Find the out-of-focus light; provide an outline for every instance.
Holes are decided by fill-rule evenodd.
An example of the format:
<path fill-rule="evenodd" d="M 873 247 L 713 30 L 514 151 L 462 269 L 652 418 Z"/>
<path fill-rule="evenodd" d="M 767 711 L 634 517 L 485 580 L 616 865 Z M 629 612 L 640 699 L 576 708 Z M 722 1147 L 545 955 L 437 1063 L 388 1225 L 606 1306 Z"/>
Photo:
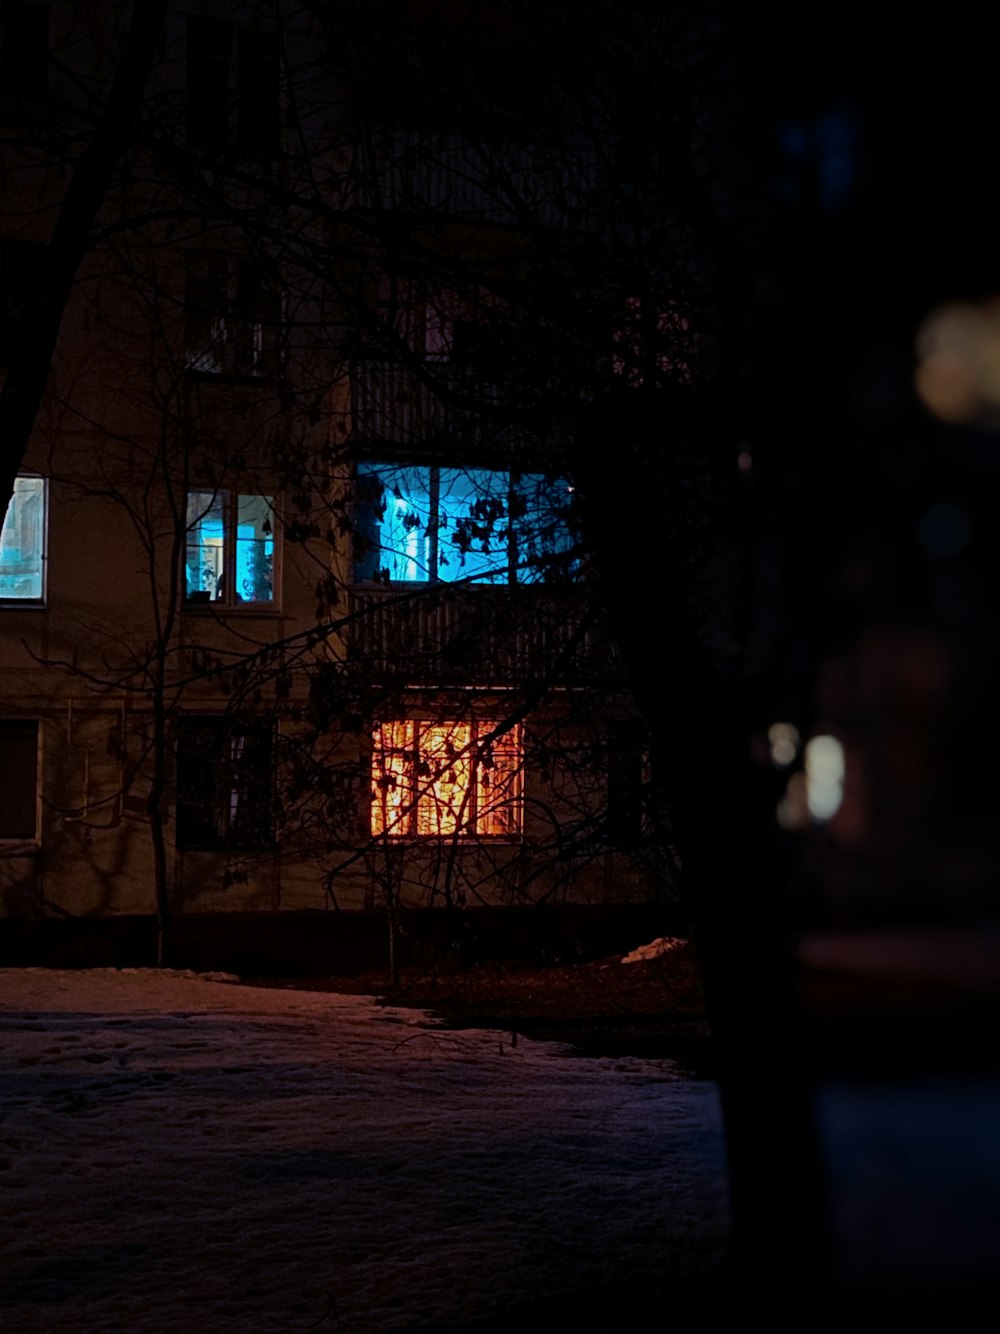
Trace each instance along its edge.
<path fill-rule="evenodd" d="M 957 302 L 943 305 L 928 315 L 919 329 L 916 345 L 918 363 L 915 374 L 915 387 L 924 406 L 939 420 L 952 423 L 1000 424 L 1000 297 L 979 303 Z"/>
<path fill-rule="evenodd" d="M 768 730 L 768 736 L 771 760 L 775 767 L 784 768 L 791 764 L 797 756 L 800 738 L 798 730 L 792 724 L 783 722 L 776 722 Z"/>
<path fill-rule="evenodd" d="M 776 810 L 776 815 L 779 825 L 784 829 L 791 831 L 800 830 L 809 824 L 809 810 L 808 806 L 806 776 L 800 770 L 791 775 L 784 795 L 778 803 Z"/>
<path fill-rule="evenodd" d="M 819 735 L 810 739 L 805 746 L 805 768 L 806 796 L 809 813 L 813 820 L 820 822 L 830 821 L 842 803 L 845 771 L 844 752 L 841 742 L 831 735 Z"/>
<path fill-rule="evenodd" d="M 737 466 L 740 471 L 744 473 L 751 472 L 753 465 L 753 460 L 752 455 L 748 449 L 742 449 L 737 456 Z"/>

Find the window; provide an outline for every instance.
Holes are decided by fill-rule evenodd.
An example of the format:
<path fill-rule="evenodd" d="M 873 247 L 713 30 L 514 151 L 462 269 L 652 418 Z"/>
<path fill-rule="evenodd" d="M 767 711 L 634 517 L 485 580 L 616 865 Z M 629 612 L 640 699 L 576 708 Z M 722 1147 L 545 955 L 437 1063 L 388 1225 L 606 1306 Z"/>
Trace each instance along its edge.
<path fill-rule="evenodd" d="M 18 343 L 17 326 L 29 297 L 38 262 L 45 248 L 42 244 L 6 238 L 0 240 L 0 364 L 7 365 Z"/>
<path fill-rule="evenodd" d="M 452 338 L 450 313 L 455 299 L 448 293 L 429 294 L 412 280 L 383 274 L 379 281 L 376 305 L 381 333 L 394 350 L 400 344 L 415 356 L 431 361 L 448 360 Z"/>
<path fill-rule="evenodd" d="M 239 721 L 220 716 L 185 716 L 177 720 L 177 751 L 176 842 L 181 850 L 250 850 L 269 847 L 273 841 L 273 776 L 274 726 L 270 720 Z"/>
<path fill-rule="evenodd" d="M 22 3 L 17 0 L 3 0 L 0 10 L 0 96 L 46 101 L 49 95 L 49 6 L 36 3 Z"/>
<path fill-rule="evenodd" d="M 187 30 L 187 140 L 191 146 L 215 151 L 234 148 L 247 155 L 262 156 L 274 154 L 279 146 L 280 114 L 278 41 L 275 34 L 237 27 L 226 20 L 189 16 Z"/>
<path fill-rule="evenodd" d="M 0 531 L 0 601 L 41 604 L 44 597 L 46 513 L 46 480 L 39 477 L 19 476 L 15 479 L 14 492 Z"/>
<path fill-rule="evenodd" d="M 494 584 L 539 582 L 566 564 L 574 545 L 569 523 L 572 491 L 565 479 L 552 480 L 541 474 L 520 474 L 490 470 L 368 464 L 358 466 L 355 514 L 355 571 L 357 579 L 391 582 L 465 581 Z"/>
<path fill-rule="evenodd" d="M 695 340 L 688 318 L 672 302 L 653 310 L 638 296 L 629 296 L 612 332 L 611 371 L 633 388 L 643 387 L 647 373 L 655 386 L 691 384 L 693 379 L 691 361 Z"/>
<path fill-rule="evenodd" d="M 34 841 L 37 836 L 38 802 L 37 794 L 39 725 L 36 720 L 0 720 L 0 792 L 4 793 L 0 805 L 0 840 Z"/>
<path fill-rule="evenodd" d="M 374 835 L 430 837 L 451 836 L 499 837 L 520 833 L 522 748 L 520 726 L 493 737 L 499 724 L 483 720 L 437 723 L 409 720 L 382 723 L 375 727 L 372 772 L 371 830 Z"/>
<path fill-rule="evenodd" d="M 280 294 L 273 266 L 259 259 L 213 250 L 187 253 L 185 277 L 185 345 L 189 369 L 206 373 L 258 377 L 274 373 L 278 367 L 280 338 Z"/>
<path fill-rule="evenodd" d="M 187 501 L 187 534 L 185 560 L 185 599 L 188 604 L 214 603 L 229 606 L 246 604 L 274 605 L 276 551 L 272 497 L 235 492 L 205 489 L 189 491 Z"/>

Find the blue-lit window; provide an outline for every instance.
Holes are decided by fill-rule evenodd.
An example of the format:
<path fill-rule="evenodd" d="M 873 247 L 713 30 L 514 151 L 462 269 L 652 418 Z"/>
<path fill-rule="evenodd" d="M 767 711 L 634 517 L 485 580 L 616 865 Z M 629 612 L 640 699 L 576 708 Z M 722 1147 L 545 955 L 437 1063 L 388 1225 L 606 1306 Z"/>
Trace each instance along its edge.
<path fill-rule="evenodd" d="M 39 477 L 19 476 L 15 479 L 14 492 L 0 531 L 0 601 L 27 604 L 41 604 L 44 599 L 45 574 L 46 500 L 46 480 Z"/>
<path fill-rule="evenodd" d="M 388 582 L 467 582 L 495 584 L 539 582 L 569 565 L 574 544 L 570 521 L 572 491 L 566 480 L 506 471 L 362 463 L 358 468 L 355 514 L 355 572 L 358 580 Z"/>
<path fill-rule="evenodd" d="M 273 605 L 275 601 L 276 573 L 276 548 L 272 497 L 206 489 L 188 491 L 185 567 L 185 601 L 192 605 L 207 603 L 226 606 L 245 605 Z"/>

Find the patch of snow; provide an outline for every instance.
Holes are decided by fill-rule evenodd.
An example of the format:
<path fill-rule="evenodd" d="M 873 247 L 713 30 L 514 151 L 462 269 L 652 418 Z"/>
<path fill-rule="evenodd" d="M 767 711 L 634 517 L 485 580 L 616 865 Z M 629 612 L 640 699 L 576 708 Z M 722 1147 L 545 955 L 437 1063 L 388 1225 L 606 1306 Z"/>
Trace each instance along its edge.
<path fill-rule="evenodd" d="M 527 1302 L 658 1275 L 711 1273 L 718 1264 L 728 1225 L 720 1112 L 714 1084 L 685 1079 L 668 1060 L 580 1060 L 557 1046 L 477 1030 L 441 1031 L 422 1013 L 353 996 L 234 986 L 181 970 L 0 970 L 0 1162 L 4 1191 L 0 1324 L 7 1334 L 49 1329 L 160 1334 L 167 1329 L 261 1332 L 333 1327 L 346 1334 L 424 1325 L 453 1326 Z"/>
<path fill-rule="evenodd" d="M 677 951 L 685 947 L 687 942 L 682 939 L 669 937 L 660 937 L 642 946 L 638 947 L 622 958 L 621 962 L 626 964 L 651 960 Z"/>

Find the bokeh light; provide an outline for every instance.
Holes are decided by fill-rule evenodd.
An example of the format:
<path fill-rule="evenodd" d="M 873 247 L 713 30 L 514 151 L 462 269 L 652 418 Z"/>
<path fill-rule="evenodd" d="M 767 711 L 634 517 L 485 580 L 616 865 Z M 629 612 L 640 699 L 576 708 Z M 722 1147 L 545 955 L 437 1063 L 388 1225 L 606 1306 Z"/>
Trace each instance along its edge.
<path fill-rule="evenodd" d="M 836 813 L 842 802 L 845 771 L 844 750 L 840 740 L 830 735 L 819 735 L 810 739 L 805 748 L 805 769 L 808 811 L 813 820 L 824 822 L 829 821 Z"/>
<path fill-rule="evenodd" d="M 926 317 L 919 330 L 916 345 L 917 359 L 915 386 L 922 403 L 935 417 L 944 422 L 1000 425 L 1000 298 L 995 297 L 979 303 L 954 302 L 943 305 Z"/>
<path fill-rule="evenodd" d="M 775 722 L 768 730 L 768 739 L 770 747 L 771 762 L 775 767 L 784 768 L 792 764 L 798 753 L 800 738 L 797 728 L 792 724 L 785 722 Z"/>

